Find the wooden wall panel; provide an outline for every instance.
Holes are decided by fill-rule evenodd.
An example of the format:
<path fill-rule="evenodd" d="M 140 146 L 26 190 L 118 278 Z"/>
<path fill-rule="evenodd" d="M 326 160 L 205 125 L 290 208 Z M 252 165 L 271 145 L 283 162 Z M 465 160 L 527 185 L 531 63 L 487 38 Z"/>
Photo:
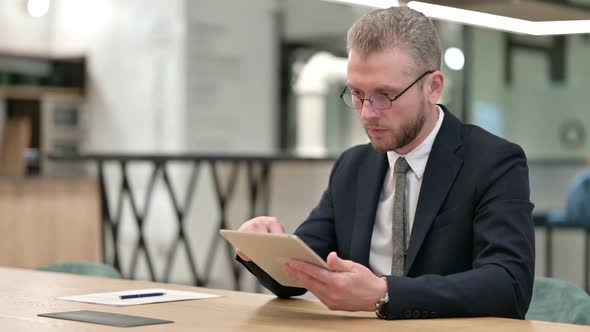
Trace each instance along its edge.
<path fill-rule="evenodd" d="M 27 168 L 26 162 L 24 158 L 25 149 L 29 147 L 31 143 L 32 134 L 31 127 L 31 119 L 24 117 L 17 117 L 12 119 L 8 119 L 3 130 L 3 137 L 0 137 L 0 175 L 24 176 L 26 174 Z"/>
<path fill-rule="evenodd" d="M 100 262 L 101 258 L 100 228 L 101 230 L 99 191 L 96 181 L 89 179 L 29 178 L 0 178 L 0 266 L 31 268 L 59 262 L 78 261 Z"/>

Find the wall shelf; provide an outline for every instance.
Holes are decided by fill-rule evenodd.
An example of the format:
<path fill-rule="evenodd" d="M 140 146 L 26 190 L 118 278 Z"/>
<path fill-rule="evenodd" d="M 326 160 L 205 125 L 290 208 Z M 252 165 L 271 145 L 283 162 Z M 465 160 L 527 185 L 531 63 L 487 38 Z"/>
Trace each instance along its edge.
<path fill-rule="evenodd" d="M 0 50 L 0 100 L 2 107 L 0 130 L 2 142 L 0 146 L 0 155 L 4 156 L 0 161 L 0 173 L 8 175 L 50 175 L 58 171 L 44 155 L 49 151 L 78 151 L 83 142 L 82 118 L 81 111 L 85 93 L 86 72 L 85 57 L 58 57 L 51 55 L 17 54 Z M 32 158 L 32 154 L 27 152 L 36 152 L 37 158 Z"/>
<path fill-rule="evenodd" d="M 19 86 L 4 86 L 0 85 L 0 98 L 17 99 L 40 99 L 50 95 L 53 96 L 60 96 L 77 97 L 82 98 L 84 94 L 83 88 L 73 87 L 40 86 L 27 85 Z"/>

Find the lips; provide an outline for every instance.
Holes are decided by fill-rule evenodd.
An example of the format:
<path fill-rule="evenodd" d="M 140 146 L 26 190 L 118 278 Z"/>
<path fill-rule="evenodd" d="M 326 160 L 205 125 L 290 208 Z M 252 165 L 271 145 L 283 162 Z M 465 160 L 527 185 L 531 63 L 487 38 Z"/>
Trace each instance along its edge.
<path fill-rule="evenodd" d="M 379 128 L 374 128 L 368 127 L 370 128 L 366 128 L 370 135 L 373 136 L 379 136 L 384 134 L 388 132 L 388 130 L 387 129 Z"/>

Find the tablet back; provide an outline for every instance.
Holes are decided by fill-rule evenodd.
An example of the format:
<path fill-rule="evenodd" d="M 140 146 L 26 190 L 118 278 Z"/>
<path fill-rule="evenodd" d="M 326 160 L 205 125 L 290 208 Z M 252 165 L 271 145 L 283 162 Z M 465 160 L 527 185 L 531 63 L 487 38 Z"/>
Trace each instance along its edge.
<path fill-rule="evenodd" d="M 300 287 L 304 287 L 296 281 L 289 278 L 287 274 L 283 272 L 283 265 L 290 259 L 297 259 L 329 269 L 325 261 L 320 258 L 317 254 L 295 235 L 285 234 L 251 233 L 226 230 L 220 230 L 220 234 L 231 243 L 242 251 L 256 264 L 283 286 Z"/>

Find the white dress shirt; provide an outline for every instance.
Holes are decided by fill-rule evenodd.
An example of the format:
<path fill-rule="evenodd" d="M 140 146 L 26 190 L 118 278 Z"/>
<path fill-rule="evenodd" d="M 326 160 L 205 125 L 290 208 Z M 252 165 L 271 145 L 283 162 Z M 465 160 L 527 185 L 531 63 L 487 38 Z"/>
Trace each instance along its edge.
<path fill-rule="evenodd" d="M 373 272 L 378 275 L 390 275 L 391 271 L 393 251 L 392 236 L 393 202 L 395 191 L 395 178 L 393 175 L 393 169 L 397 158 L 404 157 L 408 163 L 411 169 L 406 173 L 407 184 L 406 201 L 409 206 L 406 206 L 408 219 L 408 237 L 410 236 L 412 228 L 421 185 L 424 172 L 432 146 L 442 124 L 444 113 L 439 107 L 439 114 L 437 122 L 434 128 L 424 141 L 413 150 L 405 155 L 400 155 L 393 151 L 387 151 L 388 162 L 390 166 L 389 170 L 386 174 L 376 214 L 376 218 L 372 235 L 369 260 L 369 265 Z M 409 243 L 409 237 L 406 243 Z"/>

